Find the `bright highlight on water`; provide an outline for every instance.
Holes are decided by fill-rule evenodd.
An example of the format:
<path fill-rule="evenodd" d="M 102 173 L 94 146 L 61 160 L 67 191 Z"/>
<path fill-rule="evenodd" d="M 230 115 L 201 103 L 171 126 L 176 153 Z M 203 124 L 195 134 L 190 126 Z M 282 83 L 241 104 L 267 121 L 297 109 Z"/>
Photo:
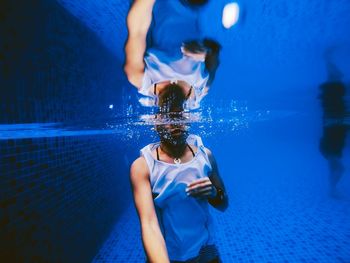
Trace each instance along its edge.
<path fill-rule="evenodd" d="M 239 18 L 240 9 L 238 3 L 234 2 L 226 5 L 223 10 L 222 19 L 222 23 L 225 28 L 228 29 L 235 25 L 238 22 Z"/>

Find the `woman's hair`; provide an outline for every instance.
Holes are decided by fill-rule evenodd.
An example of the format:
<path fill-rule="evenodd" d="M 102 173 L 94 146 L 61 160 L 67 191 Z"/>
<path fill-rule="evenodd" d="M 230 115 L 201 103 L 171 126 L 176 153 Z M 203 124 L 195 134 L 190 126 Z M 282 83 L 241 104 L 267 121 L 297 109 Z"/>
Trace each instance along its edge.
<path fill-rule="evenodd" d="M 183 109 L 183 105 L 186 99 L 186 95 L 184 93 L 183 89 L 177 84 L 173 84 L 173 83 L 164 87 L 164 89 L 160 92 L 158 97 L 159 101 L 158 106 L 159 104 L 159 112 L 162 113 L 167 113 L 177 111 L 182 111 Z"/>
<path fill-rule="evenodd" d="M 207 0 L 180 0 L 183 4 L 194 7 L 200 6 L 205 4 L 209 1 Z"/>

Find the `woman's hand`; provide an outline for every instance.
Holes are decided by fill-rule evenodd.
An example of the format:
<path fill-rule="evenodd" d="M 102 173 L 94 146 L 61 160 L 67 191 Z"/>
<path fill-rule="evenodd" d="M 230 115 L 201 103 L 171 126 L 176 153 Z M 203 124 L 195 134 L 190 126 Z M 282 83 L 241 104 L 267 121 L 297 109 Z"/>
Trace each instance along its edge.
<path fill-rule="evenodd" d="M 210 180 L 209 177 L 205 177 L 197 180 L 187 185 L 186 192 L 188 196 L 191 196 L 203 199 L 206 198 L 212 198 L 216 197 L 217 193 L 217 191 L 215 187 Z"/>

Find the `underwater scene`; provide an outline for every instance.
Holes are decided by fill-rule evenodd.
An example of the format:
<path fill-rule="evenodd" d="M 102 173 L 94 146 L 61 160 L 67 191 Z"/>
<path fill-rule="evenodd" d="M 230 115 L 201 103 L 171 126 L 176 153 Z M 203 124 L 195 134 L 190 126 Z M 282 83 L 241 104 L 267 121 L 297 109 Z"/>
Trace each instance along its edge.
<path fill-rule="evenodd" d="M 350 263 L 350 37 L 350 2 L 346 0 L 329 1 L 243 0 L 88 0 L 44 0 L 12 1 L 4 0 L 0 7 L 0 262 L 132 262 L 209 263 L 222 262 L 289 263 L 299 262 Z"/>

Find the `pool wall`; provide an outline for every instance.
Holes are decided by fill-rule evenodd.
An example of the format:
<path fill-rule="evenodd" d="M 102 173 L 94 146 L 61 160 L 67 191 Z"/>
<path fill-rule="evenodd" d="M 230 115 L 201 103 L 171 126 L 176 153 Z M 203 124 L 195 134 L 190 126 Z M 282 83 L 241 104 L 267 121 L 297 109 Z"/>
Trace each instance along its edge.
<path fill-rule="evenodd" d="M 94 257 L 124 208 L 131 203 L 128 177 L 129 161 L 125 155 L 125 145 L 117 143 L 119 135 L 106 135 L 92 136 L 79 136 L 27 139 L 0 140 L 0 261 L 7 262 L 89 262 Z M 111 117 L 123 110 L 120 106 L 125 99 L 126 82 L 121 71 L 122 64 L 100 41 L 93 32 L 53 0 L 41 0 L 37 1 L 3 1 L 0 10 L 0 32 L 3 37 L 0 47 L 1 52 L 0 67 L 1 72 L 0 123 L 4 124 L 37 123 L 87 123 L 91 120 Z M 110 109 L 109 104 L 114 104 L 114 108 Z"/>
<path fill-rule="evenodd" d="M 104 46 L 95 34 L 81 22 L 53 0 L 47 1 L 24 1 L 18 9 L 16 2 L 5 1 L 5 8 L 0 10 L 2 19 L 0 27 L 3 37 L 1 47 L 2 61 L 0 65 L 2 74 L 0 80 L 2 95 L 0 99 L 0 123 L 58 122 L 79 121 L 113 116 L 114 111 L 109 110 L 109 104 L 120 104 L 125 98 L 126 80 L 122 72 L 122 62 Z"/>

